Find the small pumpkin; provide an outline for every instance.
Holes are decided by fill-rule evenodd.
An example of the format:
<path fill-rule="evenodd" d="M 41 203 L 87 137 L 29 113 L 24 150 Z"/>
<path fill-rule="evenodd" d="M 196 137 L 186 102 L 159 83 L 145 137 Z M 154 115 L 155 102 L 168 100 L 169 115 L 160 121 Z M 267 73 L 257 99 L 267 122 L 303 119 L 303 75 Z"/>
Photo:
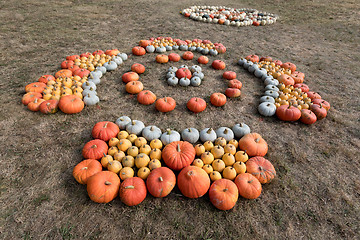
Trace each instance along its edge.
<path fill-rule="evenodd" d="M 142 167 L 138 170 L 137 175 L 138 177 L 144 180 L 147 178 L 151 171 L 150 170 L 148 167 Z"/>
<path fill-rule="evenodd" d="M 85 159 L 94 159 L 98 160 L 102 158 L 104 154 L 106 154 L 108 151 L 108 145 L 104 141 L 99 139 L 95 139 L 90 141 L 85 144 L 82 150 L 82 154 Z"/>
<path fill-rule="evenodd" d="M 202 142 L 211 141 L 209 142 L 214 142 L 216 140 L 217 136 L 215 131 L 211 128 L 206 128 L 200 131 L 200 139 Z"/>
<path fill-rule="evenodd" d="M 182 58 L 185 60 L 192 60 L 194 56 L 194 55 L 191 51 L 187 51 L 183 53 Z"/>
<path fill-rule="evenodd" d="M 282 105 L 276 109 L 276 115 L 280 120 L 287 121 L 296 121 L 300 119 L 301 115 L 301 111 L 297 108 L 293 106 L 283 105 Z"/>
<path fill-rule="evenodd" d="M 201 56 L 197 59 L 198 63 L 203 64 L 207 64 L 209 61 L 208 57 L 204 56 Z"/>
<path fill-rule="evenodd" d="M 330 103 L 322 99 L 321 99 L 316 98 L 312 100 L 312 103 L 315 104 L 320 105 L 328 111 L 330 110 Z"/>
<path fill-rule="evenodd" d="M 204 99 L 195 97 L 193 98 L 191 98 L 187 103 L 187 108 L 191 111 L 195 113 L 198 113 L 204 111 L 206 108 L 206 101 Z"/>
<path fill-rule="evenodd" d="M 126 83 L 133 81 L 138 81 L 139 79 L 139 75 L 135 72 L 126 72 L 128 73 L 124 73 L 122 76 L 122 80 L 125 84 Z"/>
<path fill-rule="evenodd" d="M 121 169 L 119 175 L 121 180 L 125 180 L 129 178 L 134 177 L 134 170 L 130 167 L 125 167 Z"/>
<path fill-rule="evenodd" d="M 184 129 L 181 133 L 181 136 L 183 140 L 189 142 L 193 144 L 197 142 L 199 138 L 199 131 L 195 128 L 186 128 L 188 129 Z"/>
<path fill-rule="evenodd" d="M 167 63 L 169 61 L 169 57 L 168 56 L 164 54 L 159 54 L 161 55 L 157 55 L 155 60 L 156 60 L 157 63 Z"/>
<path fill-rule="evenodd" d="M 244 151 L 250 156 L 265 156 L 268 150 L 268 145 L 266 141 L 262 138 L 260 134 L 256 133 L 249 133 L 242 137 L 239 141 L 239 148 Z"/>
<path fill-rule="evenodd" d="M 317 120 L 321 120 L 325 118 L 327 116 L 327 112 L 326 108 L 323 107 L 321 103 L 319 105 L 317 104 L 313 104 L 310 106 L 310 110 L 316 115 L 317 119 Z"/>
<path fill-rule="evenodd" d="M 236 79 L 236 73 L 232 71 L 225 71 L 222 76 L 224 76 L 222 77 L 228 80 L 231 80 Z"/>
<path fill-rule="evenodd" d="M 55 73 L 55 78 L 64 78 L 68 77 L 70 78 L 73 74 L 73 72 L 71 70 L 67 69 L 62 69 Z"/>
<path fill-rule="evenodd" d="M 154 126 L 146 126 L 142 131 L 142 135 L 147 141 L 151 141 L 155 139 L 159 139 L 160 138 L 162 133 L 160 129 L 158 127 Z"/>
<path fill-rule="evenodd" d="M 131 134 L 140 135 L 143 130 L 145 127 L 144 123 L 142 121 L 136 120 L 132 120 L 131 122 L 126 125 L 126 131 Z"/>
<path fill-rule="evenodd" d="M 235 179 L 235 183 L 238 189 L 239 194 L 243 197 L 247 199 L 254 199 L 258 198 L 261 194 L 262 188 L 261 184 L 257 178 L 251 174 L 249 173 L 240 173 Z"/>
<path fill-rule="evenodd" d="M 154 169 L 147 178 L 146 183 L 147 188 L 150 194 L 155 197 L 165 197 L 172 191 L 175 186 L 176 182 L 176 177 L 172 170 L 166 167 L 162 167 Z"/>
<path fill-rule="evenodd" d="M 120 130 L 118 126 L 115 123 L 107 121 L 104 121 L 96 123 L 92 130 L 92 137 L 96 139 L 100 139 L 107 142 L 108 141 L 112 138 L 116 137 Z"/>
<path fill-rule="evenodd" d="M 160 160 L 156 159 L 152 159 L 149 163 L 149 168 L 152 172 L 155 168 L 156 169 L 161 167 L 161 163 Z M 161 152 L 160 150 L 155 148 L 154 150 L 157 150 Z"/>
<path fill-rule="evenodd" d="M 197 198 L 201 197 L 206 194 L 210 186 L 210 179 L 207 173 L 201 168 L 200 168 L 193 166 L 189 166 L 182 169 L 178 176 L 178 187 L 183 195 L 189 198 Z"/>
<path fill-rule="evenodd" d="M 301 112 L 301 116 L 299 120 L 303 123 L 306 124 L 312 124 L 316 122 L 317 121 L 317 117 L 314 112 L 308 109 L 302 109 Z"/>
<path fill-rule="evenodd" d="M 118 118 L 115 123 L 119 126 L 119 129 L 123 129 L 122 130 L 126 128 L 126 125 L 130 123 L 131 121 L 131 119 L 127 116 L 122 116 Z"/>
<path fill-rule="evenodd" d="M 158 111 L 166 113 L 167 112 L 169 112 L 175 109 L 176 105 L 176 101 L 173 98 L 169 97 L 159 98 L 155 103 L 155 107 Z"/>
<path fill-rule="evenodd" d="M 149 105 L 154 103 L 156 99 L 156 95 L 149 90 L 144 90 L 142 91 L 137 95 L 137 99 L 139 103 L 145 105 Z"/>
<path fill-rule="evenodd" d="M 35 111 L 35 112 L 40 110 L 40 107 L 41 103 L 45 101 L 44 99 L 38 98 L 40 99 L 36 98 L 35 99 L 35 100 L 29 103 L 27 106 L 30 111 Z"/>
<path fill-rule="evenodd" d="M 168 55 L 169 61 L 176 62 L 180 61 L 180 57 L 181 59 L 180 55 L 179 55 L 175 53 L 172 53 Z"/>
<path fill-rule="evenodd" d="M 204 166 L 204 162 L 200 159 L 195 159 L 192 164 L 194 166 L 196 166 L 202 168 Z"/>
<path fill-rule="evenodd" d="M 39 107 L 40 112 L 41 112 L 45 114 L 52 114 L 57 112 L 58 108 L 58 102 L 60 101 L 53 99 L 49 100 L 47 100 L 42 102 Z"/>
<path fill-rule="evenodd" d="M 25 90 L 28 94 L 28 92 L 33 92 L 42 93 L 44 90 L 46 86 L 46 84 L 42 82 L 33 82 L 35 83 L 31 83 L 25 86 Z"/>
<path fill-rule="evenodd" d="M 234 88 L 241 89 L 242 87 L 242 82 L 236 79 L 233 79 L 228 82 L 228 87 L 230 88 Z"/>
<path fill-rule="evenodd" d="M 162 158 L 167 166 L 172 169 L 175 170 L 180 170 L 187 166 L 188 166 L 192 163 L 195 158 L 195 150 L 191 143 L 184 141 L 175 141 L 165 146 L 165 147 L 162 152 Z"/>
<path fill-rule="evenodd" d="M 24 95 L 22 99 L 22 103 L 25 105 L 28 105 L 29 103 L 34 101 L 36 99 L 40 99 L 42 98 L 42 94 L 38 92 L 29 92 L 25 94 Z"/>
<path fill-rule="evenodd" d="M 82 111 L 84 107 L 84 102 L 78 97 L 74 95 L 66 95 L 68 96 L 63 96 L 60 100 L 58 105 L 61 111 L 67 114 L 73 114 L 78 113 Z"/>
<path fill-rule="evenodd" d="M 132 53 L 137 56 L 141 56 L 146 54 L 146 52 L 145 48 L 144 48 L 140 46 L 136 46 L 132 48 Z"/>
<path fill-rule="evenodd" d="M 214 93 L 210 96 L 210 100 L 211 104 L 217 107 L 221 107 L 221 106 L 225 105 L 226 101 L 226 96 L 224 94 L 220 93 Z"/>
<path fill-rule="evenodd" d="M 217 180 L 222 179 L 222 177 L 221 173 L 217 171 L 214 171 L 209 174 L 211 181 L 213 181 L 213 182 Z"/>
<path fill-rule="evenodd" d="M 236 171 L 237 174 L 241 174 L 246 172 L 246 166 L 244 162 L 235 162 L 233 165 L 233 167 Z"/>
<path fill-rule="evenodd" d="M 283 75 L 280 75 L 277 79 L 279 82 L 285 84 L 287 86 L 296 84 L 295 83 L 295 82 L 293 78 L 289 75 L 285 74 L 281 74 Z"/>
<path fill-rule="evenodd" d="M 249 159 L 246 163 L 246 168 L 248 173 L 250 173 L 256 177 L 259 181 L 262 184 L 270 182 L 276 175 L 276 173 L 275 169 L 271 163 L 271 162 L 266 159 L 262 157 L 257 156 Z"/>
<path fill-rule="evenodd" d="M 245 151 L 240 151 L 236 152 L 235 157 L 236 162 L 246 162 L 248 159 L 248 154 L 246 153 L 246 149 Z"/>
<path fill-rule="evenodd" d="M 234 180 L 237 174 L 236 170 L 231 166 L 227 166 L 223 171 L 222 173 L 223 177 L 223 178 L 231 180 Z"/>
<path fill-rule="evenodd" d="M 238 195 L 239 195 L 238 189 L 235 183 L 227 179 L 220 179 L 213 182 L 209 190 L 209 197 L 211 202 L 214 206 L 220 210 L 228 210 L 232 209 L 235 205 L 238 199 Z"/>
<path fill-rule="evenodd" d="M 155 148 L 159 149 L 162 149 L 163 145 L 162 141 L 158 139 L 153 139 L 152 141 L 151 139 L 150 146 L 153 150 Z"/>
<path fill-rule="evenodd" d="M 212 67 L 217 70 L 221 70 L 225 69 L 226 65 L 225 62 L 224 62 L 220 60 L 214 60 L 212 63 Z"/>
<path fill-rule="evenodd" d="M 87 159 L 85 160 L 84 160 L 75 166 L 73 170 L 73 176 L 78 183 L 83 184 L 87 184 L 88 179 L 95 174 L 102 171 L 102 166 L 99 161 L 98 161 L 94 159 Z"/>
<path fill-rule="evenodd" d="M 139 81 L 130 81 L 132 82 L 128 82 L 125 86 L 125 89 L 127 93 L 133 94 L 137 94 L 141 92 L 143 89 L 143 84 Z"/>
<path fill-rule="evenodd" d="M 122 166 L 120 162 L 116 160 L 112 161 L 109 161 L 107 165 L 107 169 L 110 171 L 115 173 L 118 174 L 122 168 Z"/>
<path fill-rule="evenodd" d="M 89 196 L 91 200 L 96 202 L 99 203 L 107 203 L 113 200 L 117 195 L 119 190 L 120 184 L 120 180 L 118 176 L 114 173 L 109 171 L 102 171 L 93 175 L 93 176 L 88 179 L 87 184 L 87 191 Z"/>

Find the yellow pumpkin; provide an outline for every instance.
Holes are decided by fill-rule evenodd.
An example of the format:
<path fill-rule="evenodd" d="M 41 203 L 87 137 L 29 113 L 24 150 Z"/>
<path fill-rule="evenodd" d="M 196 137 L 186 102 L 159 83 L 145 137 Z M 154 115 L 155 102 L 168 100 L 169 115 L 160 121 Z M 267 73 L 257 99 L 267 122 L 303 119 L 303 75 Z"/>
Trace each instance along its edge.
<path fill-rule="evenodd" d="M 238 151 L 237 153 L 236 151 L 235 158 L 236 162 L 240 161 L 245 163 L 248 159 L 248 155 L 247 155 L 246 151 Z"/>
<path fill-rule="evenodd" d="M 115 146 L 121 141 L 117 138 L 112 138 L 108 141 L 110 142 L 108 143 L 110 147 Z"/>
<path fill-rule="evenodd" d="M 117 152 L 119 152 L 118 148 L 115 146 L 111 147 L 108 149 L 108 155 L 114 156 Z"/>
<path fill-rule="evenodd" d="M 133 144 L 129 141 L 131 140 L 125 139 L 120 139 L 118 145 L 117 143 L 117 148 L 121 151 L 126 152 L 132 145 Z"/>
<path fill-rule="evenodd" d="M 137 138 L 137 135 L 133 134 L 131 134 L 126 138 L 132 143 L 134 143 Z"/>
<path fill-rule="evenodd" d="M 232 154 L 228 153 L 225 153 L 222 158 L 222 159 L 224 162 L 226 166 L 232 166 L 235 162 L 235 158 Z"/>
<path fill-rule="evenodd" d="M 202 169 L 205 170 L 206 173 L 209 174 L 212 172 L 213 172 L 213 167 L 211 165 L 207 164 L 203 166 Z"/>
<path fill-rule="evenodd" d="M 135 164 L 137 168 L 140 168 L 148 166 L 148 165 L 150 161 L 150 160 L 149 156 L 143 153 L 141 153 L 137 155 L 135 159 Z"/>
<path fill-rule="evenodd" d="M 222 172 L 225 168 L 226 166 L 223 160 L 219 159 L 215 160 L 212 164 L 212 166 L 215 171 Z"/>
<path fill-rule="evenodd" d="M 233 167 L 236 171 L 237 174 L 241 174 L 246 172 L 246 164 L 243 162 L 238 161 L 240 162 L 235 162 L 233 165 Z"/>
<path fill-rule="evenodd" d="M 102 166 L 105 168 L 107 168 L 108 163 L 113 161 L 113 157 L 111 155 L 107 155 L 103 154 L 105 155 L 101 158 L 101 162 L 100 160 Z"/>
<path fill-rule="evenodd" d="M 225 145 L 224 147 L 224 151 L 225 153 L 229 153 L 233 155 L 235 155 L 236 151 L 236 147 L 232 144 L 228 143 L 230 144 Z"/>
<path fill-rule="evenodd" d="M 213 160 L 214 162 L 214 158 L 213 154 L 207 151 L 208 152 L 204 152 L 201 156 L 201 158 L 200 156 L 201 160 L 205 163 L 203 164 L 212 164 Z"/>
<path fill-rule="evenodd" d="M 152 159 L 149 163 L 149 168 L 151 171 L 157 168 L 161 167 L 161 163 L 160 160 L 156 159 Z"/>
<path fill-rule="evenodd" d="M 147 140 L 143 137 L 138 137 L 134 142 L 135 146 L 139 148 L 144 145 L 147 144 Z"/>
<path fill-rule="evenodd" d="M 119 173 L 119 175 L 121 179 L 122 180 L 126 180 L 124 179 L 130 178 L 134 176 L 134 170 L 132 168 L 128 167 L 125 167 L 121 169 Z"/>
<path fill-rule="evenodd" d="M 221 145 L 219 146 L 224 147 L 225 146 L 227 142 L 226 142 L 225 138 L 221 137 L 219 137 L 215 140 L 214 144 L 217 145 Z"/>
<path fill-rule="evenodd" d="M 143 179 L 144 180 L 147 178 L 150 173 L 150 169 L 146 167 L 142 167 L 138 170 L 137 175 L 137 176 Z"/>
<path fill-rule="evenodd" d="M 119 173 L 122 168 L 122 166 L 120 162 L 115 160 L 113 161 L 108 162 L 107 168 L 108 170 L 117 174 Z"/>
<path fill-rule="evenodd" d="M 213 155 L 215 159 L 221 159 L 224 154 L 224 148 L 222 147 L 223 146 L 217 145 L 213 148 L 212 148 L 211 152 Z"/>
<path fill-rule="evenodd" d="M 211 181 L 215 181 L 221 179 L 222 179 L 221 173 L 218 172 L 218 171 L 214 171 L 209 174 Z"/>
<path fill-rule="evenodd" d="M 202 168 L 204 165 L 204 163 L 201 159 L 197 158 L 196 160 L 195 158 L 192 164 L 194 166 L 196 166 Z"/>
<path fill-rule="evenodd" d="M 120 163 L 125 156 L 125 153 L 123 151 L 119 151 L 113 155 L 114 160 L 120 161 Z"/>
<path fill-rule="evenodd" d="M 208 141 L 204 142 L 203 146 L 205 147 L 205 151 L 211 151 L 211 150 L 214 146 L 214 145 L 211 141 Z"/>
<path fill-rule="evenodd" d="M 118 139 L 126 139 L 129 135 L 127 131 L 120 131 L 117 136 Z"/>
<path fill-rule="evenodd" d="M 150 151 L 149 155 L 151 160 L 152 159 L 159 159 L 160 161 L 161 157 L 161 153 L 162 153 L 160 149 L 156 148 L 154 148 Z"/>
<path fill-rule="evenodd" d="M 201 153 L 202 155 L 205 151 L 205 147 L 201 144 L 197 144 L 195 147 L 196 156 L 201 156 Z"/>
<path fill-rule="evenodd" d="M 123 158 L 121 164 L 122 162 L 123 167 L 130 167 L 130 168 L 134 167 L 135 161 L 134 162 L 134 157 L 130 156 L 129 154 L 128 156 L 126 156 Z"/>
<path fill-rule="evenodd" d="M 150 147 L 153 149 L 157 148 L 158 149 L 162 149 L 163 145 L 161 141 L 158 139 L 153 139 L 150 143 Z"/>
<path fill-rule="evenodd" d="M 237 174 L 236 170 L 233 167 L 229 166 L 227 167 L 223 170 L 222 174 L 225 179 L 234 180 Z"/>
<path fill-rule="evenodd" d="M 144 154 L 149 155 L 151 151 L 152 150 L 150 146 L 146 144 L 145 144 L 141 146 L 139 150 L 140 153 L 146 153 Z"/>
<path fill-rule="evenodd" d="M 139 154 L 139 149 L 135 146 L 131 146 L 127 151 L 127 155 L 129 155 L 135 157 Z"/>

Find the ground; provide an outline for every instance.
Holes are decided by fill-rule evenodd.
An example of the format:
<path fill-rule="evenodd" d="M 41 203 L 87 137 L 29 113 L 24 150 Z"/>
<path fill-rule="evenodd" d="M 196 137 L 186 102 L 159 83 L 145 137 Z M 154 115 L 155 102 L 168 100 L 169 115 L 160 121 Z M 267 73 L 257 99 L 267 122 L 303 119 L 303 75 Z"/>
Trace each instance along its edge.
<path fill-rule="evenodd" d="M 360 179 L 359 76 L 360 6 L 356 0 L 335 0 L 290 1 L 270 0 L 221 1 L 224 6 L 255 8 L 280 15 L 280 20 L 274 25 L 238 28 L 197 22 L 184 18 L 178 11 L 195 3 L 190 1 L 104 1 L 28 1 L 21 0 L 0 2 L 1 36 L 0 101 L 0 211 L 0 239 L 124 239 L 185 238 L 208 239 L 301 239 L 354 239 L 360 236 Z M 225 212 L 219 211 L 212 206 L 207 196 L 194 200 L 184 198 L 177 188 L 165 199 L 156 199 L 150 196 L 138 207 L 126 207 L 117 199 L 108 204 L 96 204 L 88 198 L 85 187 L 75 182 L 72 176 L 72 168 L 82 160 L 81 149 L 91 138 L 91 129 L 96 122 L 106 120 L 114 121 L 123 115 L 162 127 L 180 130 L 191 126 L 196 128 L 230 126 L 243 121 L 265 138 L 269 145 L 268 159 L 274 164 L 278 175 L 271 184 L 265 185 L 261 197 L 252 201 L 240 199 L 233 210 Z M 47 116 L 29 111 L 21 103 L 25 85 L 38 79 L 41 75 L 55 73 L 65 56 L 100 49 L 116 48 L 128 54 L 139 40 L 160 35 L 184 39 L 200 38 L 223 43 L 228 49 L 227 53 L 216 58 L 227 61 L 227 70 L 236 71 L 244 85 L 241 100 L 230 101 L 221 109 L 209 106 L 205 112 L 195 115 L 186 110 L 185 102 L 192 96 L 207 97 L 213 92 L 224 91 L 225 85 L 219 72 L 205 66 L 206 79 L 201 88 L 175 89 L 167 86 L 164 79 L 165 71 L 171 64 L 161 65 L 154 63 L 155 54 L 138 57 L 133 56 L 117 70 L 104 76 L 98 90 L 101 101 L 98 107 L 86 107 L 80 114 L 68 115 L 61 113 Z M 283 61 L 292 61 L 306 76 L 306 81 L 314 91 L 319 92 L 332 106 L 327 118 L 309 126 L 298 123 L 283 123 L 275 118 L 261 118 L 256 109 L 264 84 L 235 64 L 238 59 L 250 54 L 268 55 Z M 173 96 L 178 102 L 177 108 L 169 114 L 160 114 L 152 107 L 140 106 L 133 97 L 126 93 L 120 77 L 135 62 L 143 63 L 148 71 L 142 78 L 145 88 L 150 89 L 159 96 Z M 218 5 L 217 1 L 205 1 L 210 5 Z"/>

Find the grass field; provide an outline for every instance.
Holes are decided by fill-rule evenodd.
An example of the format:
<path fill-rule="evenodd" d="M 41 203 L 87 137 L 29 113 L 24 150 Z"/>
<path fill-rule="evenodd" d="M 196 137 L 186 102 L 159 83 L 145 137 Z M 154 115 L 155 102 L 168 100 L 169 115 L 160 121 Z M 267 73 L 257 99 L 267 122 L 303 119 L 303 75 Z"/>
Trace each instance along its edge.
<path fill-rule="evenodd" d="M 358 239 L 360 235 L 360 128 L 359 71 L 360 49 L 360 6 L 357 0 L 318 0 L 290 1 L 268 0 L 222 1 L 222 5 L 239 8 L 250 7 L 280 15 L 280 20 L 272 26 L 238 28 L 197 22 L 184 18 L 178 11 L 195 3 L 190 1 L 124 1 L 107 0 L 99 1 L 58 1 L 20 0 L 0 2 L 0 77 L 0 158 L 0 239 L 185 239 Z M 82 160 L 81 151 L 84 144 L 91 139 L 91 129 L 96 122 L 105 120 L 114 121 L 123 114 L 164 129 L 171 127 L 180 130 L 191 126 L 196 128 L 230 126 L 243 121 L 265 138 L 269 145 L 268 159 L 275 165 L 278 175 L 271 184 L 265 185 L 261 197 L 252 201 L 240 199 L 233 210 L 226 212 L 219 211 L 212 206 L 207 196 L 195 200 L 185 199 L 177 188 L 165 199 L 156 199 L 150 196 L 139 206 L 130 208 L 122 204 L 118 198 L 110 203 L 103 205 L 94 203 L 88 197 L 85 189 L 72 178 L 72 168 Z M 186 110 L 186 102 L 191 96 L 207 97 L 211 93 L 225 90 L 219 72 L 205 66 L 206 80 L 200 88 L 178 89 L 169 88 L 163 79 L 168 66 L 154 63 L 155 54 L 138 57 L 132 56 L 117 70 L 104 76 L 98 90 L 101 101 L 98 107 L 87 107 L 78 115 L 53 114 L 48 116 L 28 111 L 21 103 L 25 85 L 38 79 L 42 74 L 55 74 L 65 56 L 100 49 L 116 48 L 130 54 L 132 48 L 139 40 L 160 35 L 184 39 L 200 38 L 223 43 L 228 49 L 227 53 L 217 57 L 228 64 L 227 70 L 236 71 L 244 85 L 241 100 L 229 101 L 221 110 L 209 105 L 205 112 L 195 115 Z M 306 83 L 333 106 L 327 117 L 311 126 L 295 123 L 285 123 L 274 118 L 261 118 L 256 109 L 264 84 L 235 64 L 238 59 L 250 54 L 268 55 L 280 60 L 293 62 L 306 76 Z M 144 86 L 160 96 L 173 96 L 179 104 L 170 114 L 160 114 L 151 107 L 141 106 L 127 93 L 120 77 L 135 62 L 143 63 L 148 69 L 143 79 Z M 218 5 L 217 1 L 210 0 L 205 4 Z"/>

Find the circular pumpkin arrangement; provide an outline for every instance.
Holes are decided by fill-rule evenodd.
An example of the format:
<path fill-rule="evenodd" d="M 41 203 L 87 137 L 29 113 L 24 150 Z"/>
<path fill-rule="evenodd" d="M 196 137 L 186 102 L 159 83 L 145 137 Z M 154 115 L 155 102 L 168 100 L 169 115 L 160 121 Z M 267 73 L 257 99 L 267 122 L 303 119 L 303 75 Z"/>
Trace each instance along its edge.
<path fill-rule="evenodd" d="M 223 25 L 228 25 L 240 27 L 254 25 L 254 26 L 267 25 L 275 23 L 279 17 L 277 15 L 265 12 L 262 12 L 255 9 L 242 8 L 240 9 L 226 7 L 220 6 L 192 6 L 183 10 L 179 12 L 184 16 L 195 21 L 198 21 Z"/>
<path fill-rule="evenodd" d="M 91 200 L 100 203 L 108 203 L 119 195 L 122 202 L 128 206 L 134 206 L 140 204 L 145 199 L 148 191 L 153 197 L 165 197 L 172 191 L 176 184 L 183 195 L 189 198 L 200 198 L 209 191 L 210 200 L 219 210 L 228 210 L 234 207 L 239 195 L 248 199 L 254 199 L 260 196 L 262 189 L 261 185 L 269 182 L 276 176 L 276 172 L 272 164 L 265 158 L 268 148 L 266 141 L 257 133 L 250 133 L 250 129 L 245 123 L 235 124 L 231 129 L 227 127 L 221 127 L 216 130 L 208 128 L 199 131 L 195 128 L 184 129 L 181 133 L 168 129 L 164 132 L 156 126 L 146 126 L 140 120 L 133 120 L 126 116 L 121 116 L 115 122 L 105 121 L 96 123 L 91 134 L 94 139 L 85 144 L 82 151 L 84 159 L 73 168 L 73 175 L 76 181 L 87 186 L 88 194 Z"/>
<path fill-rule="evenodd" d="M 92 53 L 87 52 L 79 55 L 75 55 L 67 56 L 65 60 L 61 63 L 61 69 L 53 75 L 44 75 L 39 78 L 37 82 L 31 83 L 25 86 L 26 93 L 22 99 L 22 103 L 27 106 L 30 111 L 39 111 L 46 114 L 56 113 L 59 108 L 63 112 L 69 114 L 73 114 L 81 112 L 85 105 L 89 106 L 97 104 L 99 101 L 96 90 L 97 85 L 101 82 L 100 78 L 108 71 L 113 71 L 127 59 L 127 55 L 116 49 L 112 49 L 106 51 L 98 50 Z"/>
<path fill-rule="evenodd" d="M 304 73 L 297 71 L 296 65 L 290 62 L 286 62 L 284 63 L 279 60 L 274 60 L 268 56 L 259 58 L 257 55 L 250 55 L 245 58 L 241 58 L 237 63 L 242 66 L 257 77 L 263 80 L 265 85 L 264 95 L 260 99 L 260 103 L 258 107 L 259 113 L 264 116 L 271 116 L 276 115 L 280 120 L 287 121 L 295 121 L 299 120 L 305 124 L 311 124 L 326 117 L 327 113 L 330 108 L 330 104 L 321 97 L 318 93 L 311 91 L 308 86 L 304 83 L 305 77 Z"/>

